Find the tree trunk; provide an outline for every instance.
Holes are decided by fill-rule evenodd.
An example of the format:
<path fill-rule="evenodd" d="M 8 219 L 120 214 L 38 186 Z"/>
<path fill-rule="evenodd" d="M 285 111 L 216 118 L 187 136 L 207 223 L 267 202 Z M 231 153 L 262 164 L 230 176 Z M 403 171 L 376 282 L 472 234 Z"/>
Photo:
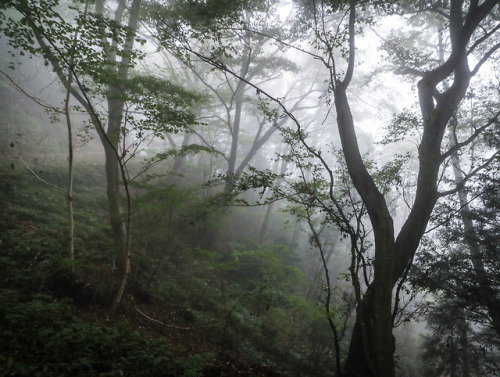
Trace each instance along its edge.
<path fill-rule="evenodd" d="M 120 260 L 120 256 L 125 245 L 125 239 L 126 239 L 122 204 L 121 202 L 122 198 L 120 190 L 120 177 L 118 159 L 116 155 L 115 150 L 108 145 L 104 147 L 105 151 L 105 169 L 106 173 L 107 195 L 110 220 L 112 230 L 114 249 L 114 259 L 117 267 L 120 269 L 122 268 Z"/>
<path fill-rule="evenodd" d="M 125 102 L 123 82 L 128 79 L 130 60 L 139 19 L 141 0 L 133 0 L 131 4 L 128 25 L 129 31 L 123 47 L 124 54 L 118 70 L 118 81 L 115 85 L 111 85 L 108 92 L 108 122 L 107 137 L 109 150 L 106 150 L 106 168 L 108 183 L 108 197 L 113 225 L 115 233 L 115 242 L 120 242 L 121 246 L 118 257 L 120 272 L 119 286 L 109 313 L 114 314 L 121 301 L 129 273 L 131 269 L 130 262 L 131 234 L 131 199 L 128 187 L 128 178 L 124 162 L 125 152 L 120 156 L 118 145 L 120 141 Z M 123 184 L 126 196 L 126 215 L 124 220 L 122 213 L 120 190 L 120 180 Z M 125 5 L 125 0 L 119 2 L 116 19 L 121 20 L 120 7 Z M 110 60 L 117 57 L 110 56 Z M 112 155 L 114 151 L 114 160 Z"/>
<path fill-rule="evenodd" d="M 73 200 L 74 163 L 74 155 L 73 136 L 72 125 L 69 106 L 70 97 L 71 93 L 70 89 L 72 81 L 72 75 L 71 72 L 68 76 L 68 80 L 69 86 L 66 91 L 64 110 L 66 121 L 68 141 L 68 172 L 66 192 L 66 198 L 68 218 L 68 251 L 72 270 L 74 270 L 75 253 L 74 250 L 74 223 Z"/>
<path fill-rule="evenodd" d="M 366 169 L 359 150 L 352 116 L 346 93 L 347 84 L 339 82 L 335 91 L 335 102 L 339 132 L 347 168 L 356 189 L 366 206 L 374 232 L 375 246 L 374 279 L 368 288 L 363 298 L 358 301 L 356 322 L 352 336 L 346 366 L 348 375 L 355 376 L 374 376 L 393 377 L 395 372 L 393 355 L 394 347 L 392 332 L 392 292 L 394 276 L 395 256 L 394 233 L 393 222 L 383 195 L 376 186 L 372 178 Z"/>
<path fill-rule="evenodd" d="M 349 24 L 349 56 L 348 65 L 343 82 L 332 75 L 338 127 L 343 151 L 349 174 L 357 191 L 366 207 L 373 229 L 375 245 L 374 274 L 373 280 L 363 297 L 358 297 L 357 317 L 351 340 L 346 366 L 348 375 L 359 377 L 371 376 L 392 377 L 395 373 L 393 353 L 395 349 L 392 333 L 392 290 L 397 281 L 402 277 L 408 265 L 412 261 L 439 195 L 437 189 L 439 169 L 444 158 L 441 153 L 441 145 L 448 122 L 456 110 L 468 87 L 471 75 L 468 65 L 465 47 L 471 34 L 465 38 L 456 39 L 465 29 L 460 1 L 452 1 L 452 11 L 450 31 L 453 51 L 447 61 L 431 71 L 424 72 L 418 84 L 419 101 L 423 122 L 423 133 L 419 148 L 419 173 L 415 199 L 411 211 L 396 240 L 391 216 L 384 198 L 367 170 L 360 153 L 346 91 L 354 73 L 355 43 L 355 7 L 350 7 Z M 448 78 L 453 73 L 453 84 L 436 97 L 437 85 Z M 479 21 L 479 18 L 466 18 L 472 20 L 472 31 Z"/>
<path fill-rule="evenodd" d="M 359 377 L 372 376 L 386 377 L 394 376 L 394 361 L 393 354 L 395 349 L 394 338 L 392 334 L 392 318 L 391 311 L 392 297 L 391 268 L 393 264 L 390 260 L 391 256 L 394 252 L 394 248 L 389 245 L 393 242 L 388 238 L 387 250 L 378 251 L 379 257 L 375 260 L 380 261 L 385 259 L 387 263 L 379 263 L 375 266 L 376 278 L 369 286 L 356 310 L 357 316 L 351 339 L 346 365 L 347 375 Z M 386 264 L 381 268 L 376 268 L 378 266 Z M 379 256 L 385 253 L 385 258 Z"/>
<path fill-rule="evenodd" d="M 225 186 L 225 193 L 229 194 L 233 191 L 233 187 L 237 178 L 235 174 L 236 172 L 236 165 L 238 149 L 239 137 L 241 120 L 243 105 L 243 97 L 246 84 L 242 81 L 240 81 L 235 96 L 235 107 L 234 120 L 231 129 L 231 145 L 230 152 L 228 158 L 228 165 L 226 173 L 228 179 Z"/>
<path fill-rule="evenodd" d="M 463 310 L 460 310 L 459 320 L 459 324 L 458 324 L 460 335 L 461 357 L 461 361 L 462 377 L 471 377 L 470 368 L 469 348 L 468 329 L 468 325 L 466 319 L 464 315 Z"/>
<path fill-rule="evenodd" d="M 110 216 L 114 242 L 117 249 L 117 260 L 121 267 L 122 274 L 118 294 L 115 300 L 119 302 L 130 266 L 128 257 L 130 252 L 130 196 L 128 192 L 126 172 L 118 146 L 120 140 L 124 103 L 124 93 L 123 82 L 127 79 L 130 66 L 130 57 L 132 52 L 136 30 L 138 23 L 141 0 L 133 0 L 130 9 L 128 24 L 129 31 L 122 49 L 122 59 L 117 70 L 115 70 L 118 79 L 108 87 L 108 126 L 106 130 L 95 108 L 81 86 L 80 91 L 72 87 L 72 77 L 65 74 L 65 68 L 73 71 L 74 67 L 67 67 L 52 55 L 46 57 L 50 62 L 54 70 L 65 87 L 87 111 L 104 147 L 106 159 L 105 164 L 106 168 L 107 192 L 109 204 Z M 115 13 L 115 23 L 121 24 L 127 0 L 120 0 Z M 127 211 L 126 220 L 124 220 L 120 191 L 120 182 L 124 183 L 127 196 Z M 45 36 L 33 28 L 35 37 L 42 48 L 46 49 L 52 41 L 45 41 Z M 104 0 L 97 0 L 95 4 L 95 10 L 97 14 L 103 15 L 104 9 Z M 117 55 L 111 50 L 108 59 L 111 67 L 115 66 Z M 70 192 L 67 196 L 69 215 L 71 210 L 72 195 Z M 113 39 L 112 43 L 114 47 L 120 42 Z"/>
<path fill-rule="evenodd" d="M 259 243 L 264 243 L 266 240 L 268 231 L 269 223 L 273 209 L 276 202 L 272 201 L 267 206 L 265 214 L 260 227 L 259 236 Z M 280 175 L 284 175 L 286 172 L 288 167 L 288 163 L 286 160 L 282 160 L 281 163 L 278 173 Z M 274 171 L 279 169 L 276 169 L 277 163 L 273 169 Z M 279 181 L 276 183 L 279 184 Z"/>
<path fill-rule="evenodd" d="M 239 80 L 238 84 L 233 95 L 234 97 L 234 103 L 235 107 L 233 124 L 231 128 L 231 122 L 229 117 L 228 122 L 231 134 L 231 144 L 230 153 L 228 157 L 228 166 L 226 174 L 228 178 L 225 188 L 225 193 L 228 194 L 232 193 L 237 176 L 236 175 L 236 165 L 240 132 L 241 120 L 243 110 L 244 96 L 247 84 L 243 80 Z M 246 79 L 249 69 L 252 56 L 251 48 L 245 47 L 242 55 L 245 60 L 240 69 L 239 77 Z M 246 32 L 245 38 L 248 45 L 249 45 L 249 32 Z"/>
<path fill-rule="evenodd" d="M 184 163 L 185 163 L 186 159 L 186 157 L 181 155 L 176 155 L 174 159 L 174 162 L 172 167 L 172 171 L 174 175 L 182 175 L 181 171 Z M 184 135 L 181 146 L 183 148 L 189 145 L 192 134 L 193 133 L 187 132 Z"/>
<path fill-rule="evenodd" d="M 474 271 L 478 288 L 478 293 L 481 298 L 481 303 L 485 305 L 496 333 L 500 338 L 500 303 L 492 287 L 493 285 L 489 278 L 484 263 L 480 246 L 477 241 L 475 236 L 476 232 L 471 215 L 468 196 L 466 190 L 460 183 L 464 178 L 462 171 L 458 153 L 452 153 L 451 161 L 455 180 L 458 186 L 457 190 L 460 208 L 460 216 L 464 229 L 464 236 L 467 247 L 469 251 L 469 255 Z M 450 147 L 456 144 L 455 136 L 451 127 L 449 133 Z"/>

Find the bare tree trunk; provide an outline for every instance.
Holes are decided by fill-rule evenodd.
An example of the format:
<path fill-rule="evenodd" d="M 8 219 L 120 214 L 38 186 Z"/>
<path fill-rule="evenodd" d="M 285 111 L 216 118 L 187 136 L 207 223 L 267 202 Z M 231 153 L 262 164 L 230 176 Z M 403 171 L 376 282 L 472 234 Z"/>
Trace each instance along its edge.
<path fill-rule="evenodd" d="M 121 202 L 122 198 L 120 188 L 120 178 L 118 158 L 114 149 L 108 146 L 104 148 L 105 150 L 105 167 L 106 175 L 107 193 L 109 213 L 112 230 L 114 247 L 115 247 L 115 262 L 118 268 L 121 269 L 119 256 L 124 248 L 126 239 L 123 215 L 123 210 Z"/>
<path fill-rule="evenodd" d="M 393 377 L 395 372 L 393 355 L 394 349 L 394 343 L 392 333 L 392 289 L 394 284 L 395 246 L 393 222 L 383 195 L 379 191 L 365 167 L 359 150 L 352 117 L 346 94 L 346 84 L 338 83 L 335 93 L 335 101 L 339 131 L 343 150 L 349 173 L 357 190 L 366 206 L 374 231 L 375 251 L 374 279 L 363 297 L 358 303 L 357 316 L 348 355 L 346 368 L 354 376 L 376 376 Z"/>
<path fill-rule="evenodd" d="M 141 0 L 132 0 L 128 22 L 128 33 L 121 52 L 122 59 L 116 72 L 118 80 L 108 86 L 108 126 L 107 131 L 90 99 L 86 94 L 81 82 L 77 78 L 74 67 L 70 63 L 67 67 L 53 55 L 45 56 L 65 87 L 85 109 L 89 115 L 105 149 L 106 165 L 107 190 L 112 228 L 114 241 L 118 251 L 118 259 L 121 264 L 121 274 L 118 292 L 113 304 L 113 312 L 121 299 L 127 276 L 130 270 L 129 257 L 130 252 L 131 204 L 130 194 L 128 188 L 128 179 L 123 157 L 119 151 L 119 145 L 124 107 L 124 88 L 122 83 L 127 79 L 130 66 L 130 61 L 135 37 L 135 33 L 138 23 Z M 39 32 L 35 25 L 33 25 L 34 36 L 43 49 L 50 49 L 49 45 L 54 41 L 44 39 L 46 36 Z M 115 13 L 115 23 L 121 24 L 127 0 L 120 0 Z M 127 203 L 127 210 L 124 216 L 121 204 L 120 182 L 124 184 Z M 97 0 L 95 7 L 96 13 L 102 15 L 104 11 L 104 0 Z M 68 208 L 68 214 L 72 214 L 72 184 L 67 194 Z M 111 67 L 115 66 L 117 56 L 112 48 L 108 57 Z M 119 40 L 112 40 L 113 47 L 117 47 Z M 68 129 L 71 133 L 71 121 L 67 118 Z M 77 82 L 78 88 L 72 87 L 72 82 Z M 72 152 L 70 152 L 70 158 L 71 166 L 73 159 Z M 69 75 L 65 75 L 65 70 L 70 71 Z M 70 143 L 72 143 L 72 135 L 70 135 Z M 66 107 L 70 101 L 66 101 Z M 72 172 L 69 179 L 72 179 Z"/>
<path fill-rule="evenodd" d="M 74 270 L 75 255 L 74 244 L 74 222 L 73 199 L 74 167 L 74 155 L 73 132 L 70 111 L 71 89 L 73 82 L 73 72 L 75 49 L 79 34 L 79 30 L 76 30 L 73 39 L 73 45 L 70 52 L 70 59 L 67 80 L 66 93 L 64 101 L 64 111 L 66 122 L 68 142 L 68 173 L 66 191 L 66 198 L 68 218 L 68 252 L 72 270 Z M 88 0 L 85 3 L 84 14 L 87 15 L 89 4 Z"/>
<path fill-rule="evenodd" d="M 181 174 L 181 170 L 183 165 L 185 161 L 185 156 L 180 155 L 176 155 L 178 156 L 175 156 L 174 161 L 172 168 L 172 172 L 175 174 Z M 193 133 L 187 132 L 184 135 L 181 146 L 182 148 L 187 146 L 189 145 L 192 134 Z"/>
<path fill-rule="evenodd" d="M 451 162 L 457 187 L 460 208 L 459 213 L 464 229 L 464 236 L 478 286 L 478 291 L 481 298 L 481 302 L 485 305 L 496 333 L 500 338 L 500 301 L 496 299 L 497 296 L 492 288 L 493 284 L 488 277 L 488 274 L 485 267 L 480 246 L 477 241 L 475 235 L 476 233 L 471 214 L 467 192 L 464 187 L 460 183 L 464 178 L 463 172 L 458 154 L 456 152 L 452 154 Z M 456 143 L 455 135 L 453 131 L 453 126 L 449 130 L 449 135 L 450 145 L 453 147 Z"/>
<path fill-rule="evenodd" d="M 120 270 L 124 268 L 121 264 L 121 255 L 125 247 L 125 239 L 126 239 L 120 191 L 120 171 L 119 166 L 121 157 L 119 151 L 119 146 L 124 105 L 122 84 L 116 83 L 109 86 L 107 95 L 108 115 L 107 129 L 98 133 L 105 152 L 105 164 L 107 191 L 108 205 L 112 230 L 114 247 L 114 261 Z M 114 19 L 117 24 L 121 24 L 125 7 L 126 0 L 119 0 Z M 96 13 L 103 15 L 104 11 L 104 0 L 98 0 L 96 3 Z M 118 76 L 120 80 L 126 79 L 128 74 L 128 69 L 121 66 L 119 69 Z M 116 54 L 112 52 L 107 58 L 110 64 L 114 64 L 116 59 Z M 97 129 L 102 126 L 96 125 Z"/>
<path fill-rule="evenodd" d="M 70 89 L 73 74 L 69 73 L 68 78 L 69 87 L 67 88 L 65 100 L 64 111 L 66 119 L 68 142 L 68 172 L 66 192 L 66 197 L 68 217 L 68 251 L 72 269 L 74 269 L 75 252 L 74 251 L 74 225 L 73 202 L 73 197 L 74 165 L 73 167 L 74 153 L 72 125 L 69 109 L 69 104 L 71 92 Z"/>
<path fill-rule="evenodd" d="M 131 221 L 132 209 L 131 196 L 129 191 L 128 178 L 127 172 L 124 160 L 125 150 L 120 156 L 118 145 L 120 140 L 124 109 L 125 102 L 124 97 L 124 88 L 122 82 L 128 78 L 130 60 L 139 19 L 141 0 L 133 0 L 131 4 L 128 25 L 129 31 L 123 49 L 125 53 L 118 70 L 118 78 L 120 82 L 109 88 L 108 97 L 108 145 L 115 153 L 115 159 L 113 160 L 111 151 L 107 151 L 106 156 L 106 169 L 107 173 L 111 174 L 112 181 L 108 178 L 108 197 L 110 201 L 110 208 L 117 212 L 110 214 L 115 217 L 116 225 L 120 227 L 120 234 L 115 234 L 115 243 L 120 238 L 121 245 L 120 254 L 120 277 L 117 292 L 110 310 L 110 314 L 114 314 L 121 301 L 129 273 L 131 269 L 130 262 L 131 236 Z M 120 179 L 124 186 L 126 198 L 126 207 L 125 222 L 124 224 L 121 216 L 120 193 Z M 125 6 L 125 0 L 119 2 L 119 6 Z"/>
<path fill-rule="evenodd" d="M 468 329 L 468 325 L 462 309 L 459 321 L 460 341 L 462 360 L 461 366 L 462 372 L 462 377 L 470 377 L 471 375 L 470 371 L 469 348 Z"/>
<path fill-rule="evenodd" d="M 263 220 L 261 224 L 258 238 L 260 243 L 264 243 L 266 239 L 269 225 L 269 221 L 271 217 L 272 212 L 275 205 L 275 201 L 268 203 L 266 210 Z M 287 170 L 288 164 L 286 160 L 282 160 L 281 163 L 278 174 L 283 176 Z M 278 170 L 277 168 L 278 162 L 272 170 Z M 276 183 L 279 184 L 279 182 Z"/>
<path fill-rule="evenodd" d="M 260 227 L 258 239 L 261 244 L 265 242 L 267 237 L 269 222 L 274 206 L 275 202 L 272 202 L 267 205 L 265 214 Z"/>
<path fill-rule="evenodd" d="M 227 119 L 231 134 L 231 142 L 230 153 L 228 157 L 228 166 L 226 174 L 228 179 L 225 188 L 225 193 L 229 194 L 233 191 L 233 187 L 236 179 L 236 164 L 238 152 L 238 146 L 240 134 L 240 130 L 246 84 L 242 79 L 240 79 L 234 93 L 234 103 L 235 107 L 234 114 L 234 119 L 231 126 L 230 118 Z M 250 48 L 245 46 L 242 56 L 244 60 L 239 73 L 239 77 L 246 80 L 252 57 L 252 52 Z M 249 32 L 246 32 L 245 37 L 247 46 L 250 44 Z"/>
<path fill-rule="evenodd" d="M 245 83 L 241 80 L 238 85 L 237 91 L 235 97 L 235 107 L 234 120 L 231 129 L 231 144 L 230 153 L 228 157 L 228 165 L 226 173 L 228 179 L 225 188 L 225 193 L 229 194 L 232 192 L 235 181 L 237 177 L 235 176 L 236 170 L 236 165 L 238 150 L 239 137 L 243 104 L 243 99 L 245 87 Z M 248 57 L 248 62 L 250 59 Z"/>

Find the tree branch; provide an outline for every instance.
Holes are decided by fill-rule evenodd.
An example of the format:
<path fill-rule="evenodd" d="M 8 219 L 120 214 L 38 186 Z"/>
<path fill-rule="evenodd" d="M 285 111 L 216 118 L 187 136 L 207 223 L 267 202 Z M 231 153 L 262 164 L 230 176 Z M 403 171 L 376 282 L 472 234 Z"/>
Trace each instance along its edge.
<path fill-rule="evenodd" d="M 487 167 L 489 164 L 500 156 L 500 149 L 487 159 L 480 165 L 471 171 L 466 175 L 458 182 L 456 182 L 456 187 L 452 189 L 443 192 L 439 192 L 438 194 L 439 198 L 457 193 L 461 188 L 465 186 L 466 183 L 480 171 Z"/>
<path fill-rule="evenodd" d="M 441 155 L 441 160 L 443 161 L 449 157 L 454 153 L 463 147 L 471 143 L 478 137 L 490 126 L 499 122 L 500 111 L 495 114 L 493 118 L 489 120 L 486 124 L 476 129 L 472 135 L 471 135 L 465 140 L 454 145 L 447 151 Z"/>

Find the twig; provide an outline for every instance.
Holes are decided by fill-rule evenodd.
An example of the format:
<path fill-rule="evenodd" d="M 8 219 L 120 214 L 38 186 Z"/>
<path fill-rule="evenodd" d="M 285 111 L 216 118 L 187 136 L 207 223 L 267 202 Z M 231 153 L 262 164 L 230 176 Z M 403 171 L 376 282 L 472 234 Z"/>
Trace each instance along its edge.
<path fill-rule="evenodd" d="M 15 156 L 18 160 L 22 161 L 21 162 L 29 172 L 33 174 L 37 179 L 48 186 L 63 192 L 65 193 L 66 191 L 62 188 L 50 183 L 39 176 L 35 171 L 31 169 L 25 161 L 19 155 L 15 154 Z"/>
<path fill-rule="evenodd" d="M 142 315 L 146 318 L 152 321 L 160 324 L 164 326 L 178 329 L 185 330 L 192 330 L 192 328 L 190 327 L 182 327 L 171 325 L 169 325 L 153 318 L 151 317 L 150 317 L 144 313 L 136 306 L 135 305 L 135 309 Z"/>

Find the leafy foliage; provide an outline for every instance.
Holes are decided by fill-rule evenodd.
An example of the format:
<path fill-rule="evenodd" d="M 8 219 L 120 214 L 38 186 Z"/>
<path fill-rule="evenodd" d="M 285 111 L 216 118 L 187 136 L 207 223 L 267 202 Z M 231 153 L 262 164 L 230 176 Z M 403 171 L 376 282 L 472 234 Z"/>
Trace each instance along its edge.
<path fill-rule="evenodd" d="M 163 139 L 167 133 L 176 133 L 180 130 L 184 130 L 187 126 L 196 124 L 194 114 L 189 110 L 195 101 L 200 101 L 200 97 L 173 83 L 167 80 L 152 76 L 136 75 L 126 83 L 127 99 L 130 103 L 135 105 L 136 109 L 143 115 L 139 120 L 132 116 L 128 120 L 139 139 L 147 131 L 152 131 L 155 136 Z"/>
<path fill-rule="evenodd" d="M 58 376 L 62 375 L 85 376 L 98 374 L 104 376 L 176 376 L 193 377 L 198 376 L 207 359 L 207 355 L 199 355 L 183 359 L 177 357 L 175 349 L 163 338 L 146 338 L 131 326 L 126 320 L 105 325 L 89 323 L 76 318 L 67 302 L 54 302 L 50 297 L 42 295 L 35 296 L 30 300 L 23 300 L 16 291 L 2 290 L 0 294 L 0 316 L 2 327 L 0 342 L 1 355 L 0 360 L 0 370 L 3 376 Z"/>
<path fill-rule="evenodd" d="M 124 52 L 123 46 L 125 41 L 130 38 L 129 30 L 112 20 L 95 13 L 87 12 L 71 7 L 68 11 L 74 13 L 74 23 L 70 23 L 61 14 L 58 0 L 44 0 L 36 3 L 25 1 L 9 1 L 1 3 L 3 9 L 15 9 L 21 16 L 4 17 L 0 21 L 1 32 L 9 39 L 9 45 L 18 51 L 9 51 L 13 57 L 18 52 L 44 56 L 47 66 L 50 60 L 55 60 L 60 62 L 58 69 L 62 70 L 64 76 L 68 76 L 66 70 L 71 70 L 75 76 L 80 78 L 89 77 L 93 82 L 101 85 L 117 79 L 114 68 L 123 62 L 109 60 L 110 54 L 127 58 L 123 61 L 133 62 L 143 54 L 133 50 L 132 55 Z"/>
<path fill-rule="evenodd" d="M 211 0 L 207 1 L 189 0 L 178 0 L 171 2 L 170 12 L 178 17 L 182 17 L 187 21 L 200 29 L 204 27 L 211 27 L 215 29 L 219 26 L 221 22 L 241 17 L 242 11 L 247 10 L 252 11 L 264 9 L 267 3 L 267 0 L 239 0 L 235 1 L 227 0 Z"/>
<path fill-rule="evenodd" d="M 498 374 L 498 367 L 493 360 L 497 359 L 500 351 L 495 314 L 498 307 L 499 265 L 497 248 L 498 240 L 498 183 L 496 179 L 496 164 L 491 164 L 489 173 L 477 177 L 473 189 L 467 193 L 473 198 L 467 205 L 466 209 L 457 209 L 454 201 L 443 202 L 439 208 L 435 221 L 443 223 L 440 234 L 432 239 L 428 239 L 411 276 L 412 283 L 432 293 L 435 298 L 429 305 L 428 323 L 433 333 L 425 338 L 425 351 L 422 357 L 433 365 L 435 371 L 429 371 L 429 375 L 451 375 L 458 373 L 466 373 L 463 369 L 473 371 L 478 375 L 491 376 Z M 464 227 L 464 221 L 470 221 L 474 231 Z M 478 263 L 485 269 L 483 275 Z"/>
<path fill-rule="evenodd" d="M 380 143 L 384 145 L 400 141 L 415 141 L 417 136 L 418 128 L 421 122 L 420 116 L 412 109 L 405 109 L 404 111 L 394 116 L 394 118 L 390 125 L 387 128 L 384 138 Z"/>
<path fill-rule="evenodd" d="M 498 356 L 500 351 L 499 346 L 491 329 L 475 327 L 473 320 L 464 309 L 460 302 L 442 299 L 433 303 L 429 311 L 427 323 L 431 331 L 429 335 L 424 336 L 422 359 L 426 366 L 425 372 L 427 376 L 464 376 L 468 375 L 491 376 L 498 374 L 498 367 L 494 361 Z"/>

